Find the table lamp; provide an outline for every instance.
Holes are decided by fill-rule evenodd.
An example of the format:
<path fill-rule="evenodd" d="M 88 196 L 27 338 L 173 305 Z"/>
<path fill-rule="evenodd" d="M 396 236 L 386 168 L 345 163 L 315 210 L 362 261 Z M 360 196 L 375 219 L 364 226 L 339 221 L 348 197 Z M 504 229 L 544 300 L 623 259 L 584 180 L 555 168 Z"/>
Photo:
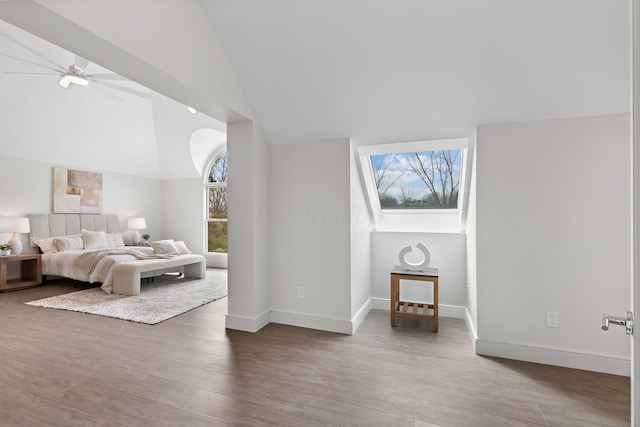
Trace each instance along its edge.
<path fill-rule="evenodd" d="M 146 229 L 146 223 L 145 218 L 128 218 L 128 229 L 136 231 L 135 232 L 132 240 L 134 245 L 139 245 L 141 241 L 141 236 L 138 230 Z"/>
<path fill-rule="evenodd" d="M 11 253 L 15 255 L 21 254 L 23 247 L 22 243 L 16 234 L 21 233 L 29 233 L 30 229 L 29 218 L 0 218 L 0 233 L 13 233 L 7 244 L 12 246 Z"/>

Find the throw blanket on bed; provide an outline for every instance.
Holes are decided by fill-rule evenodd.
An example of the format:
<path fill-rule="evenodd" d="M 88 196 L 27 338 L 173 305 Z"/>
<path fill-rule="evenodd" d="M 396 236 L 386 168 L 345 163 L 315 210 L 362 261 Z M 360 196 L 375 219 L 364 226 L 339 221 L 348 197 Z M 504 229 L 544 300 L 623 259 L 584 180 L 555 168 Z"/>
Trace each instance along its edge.
<path fill-rule="evenodd" d="M 140 260 L 149 259 L 169 259 L 178 256 L 177 254 L 153 254 L 132 248 L 121 248 L 117 249 L 113 249 L 95 250 L 84 253 L 76 258 L 75 262 L 77 266 L 87 271 L 87 275 L 90 277 L 99 261 L 108 256 L 115 255 L 130 255 Z"/>

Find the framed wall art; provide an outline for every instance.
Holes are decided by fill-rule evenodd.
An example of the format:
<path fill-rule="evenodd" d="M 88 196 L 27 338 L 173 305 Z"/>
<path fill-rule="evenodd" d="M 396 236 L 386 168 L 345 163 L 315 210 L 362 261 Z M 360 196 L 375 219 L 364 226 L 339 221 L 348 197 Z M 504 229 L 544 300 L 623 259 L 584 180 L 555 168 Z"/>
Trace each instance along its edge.
<path fill-rule="evenodd" d="M 75 213 L 98 214 L 102 214 L 102 174 L 63 168 L 53 167 L 53 213 Z"/>

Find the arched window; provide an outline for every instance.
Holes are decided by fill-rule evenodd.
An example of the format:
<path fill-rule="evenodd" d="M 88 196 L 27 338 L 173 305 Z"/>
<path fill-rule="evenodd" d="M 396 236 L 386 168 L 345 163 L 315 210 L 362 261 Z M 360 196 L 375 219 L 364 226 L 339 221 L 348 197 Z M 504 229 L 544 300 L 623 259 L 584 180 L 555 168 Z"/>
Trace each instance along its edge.
<path fill-rule="evenodd" d="M 205 185 L 206 198 L 208 202 L 207 207 L 207 251 L 211 253 L 227 253 L 228 245 L 227 208 L 227 151 L 225 150 L 215 156 L 211 164 Z"/>

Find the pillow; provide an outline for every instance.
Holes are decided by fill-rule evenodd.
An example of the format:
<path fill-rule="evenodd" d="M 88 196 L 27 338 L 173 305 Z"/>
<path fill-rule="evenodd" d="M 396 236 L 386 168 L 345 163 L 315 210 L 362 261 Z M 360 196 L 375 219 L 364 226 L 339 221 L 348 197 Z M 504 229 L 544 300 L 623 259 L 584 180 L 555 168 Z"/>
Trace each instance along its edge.
<path fill-rule="evenodd" d="M 53 242 L 58 252 L 78 250 L 84 249 L 84 243 L 81 235 L 74 235 L 62 236 L 54 238 Z"/>
<path fill-rule="evenodd" d="M 44 238 L 34 239 L 34 243 L 39 247 L 42 253 L 52 253 L 57 252 L 57 248 L 55 244 L 54 243 L 55 237 L 47 237 L 49 238 Z"/>
<path fill-rule="evenodd" d="M 161 240 L 159 241 L 155 241 L 150 244 L 153 249 L 155 254 L 178 254 L 180 253 L 175 244 L 173 240 Z"/>
<path fill-rule="evenodd" d="M 82 237 L 85 249 L 94 249 L 107 248 L 108 246 L 106 237 L 106 233 L 103 231 L 94 231 L 82 230 Z"/>
<path fill-rule="evenodd" d="M 190 254 L 191 252 L 186 246 L 184 242 L 182 241 L 174 241 L 174 245 L 175 245 L 177 249 L 180 254 Z"/>
<path fill-rule="evenodd" d="M 124 247 L 126 245 L 125 244 L 122 237 L 120 233 L 106 233 L 107 246 L 110 248 Z"/>

